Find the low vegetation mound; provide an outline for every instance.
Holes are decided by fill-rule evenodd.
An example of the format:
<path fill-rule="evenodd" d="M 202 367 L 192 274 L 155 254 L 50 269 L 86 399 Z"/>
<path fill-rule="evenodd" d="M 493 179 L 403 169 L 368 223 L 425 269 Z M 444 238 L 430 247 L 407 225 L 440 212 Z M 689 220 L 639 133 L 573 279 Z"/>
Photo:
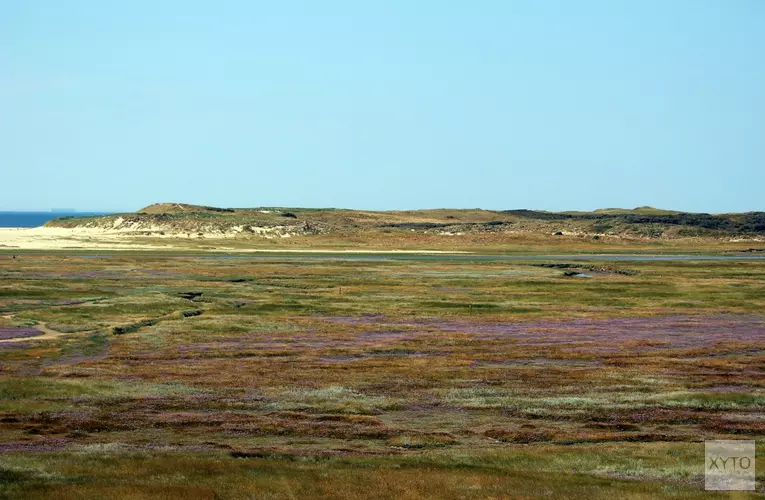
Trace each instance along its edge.
<path fill-rule="evenodd" d="M 50 221 L 45 225 L 55 227 L 85 227 L 132 232 L 145 235 L 219 237 L 256 237 L 277 238 L 326 234 L 333 234 L 346 238 L 365 234 L 375 237 L 393 233 L 410 238 L 419 234 L 450 236 L 490 233 L 534 233 L 563 236 L 611 236 L 623 238 L 665 238 L 753 236 L 765 234 L 765 212 L 718 214 L 679 212 L 648 207 L 629 209 L 608 208 L 589 212 L 554 212 L 524 209 L 497 211 L 474 209 L 447 209 L 400 211 L 367 211 L 353 210 L 263 207 L 255 208 L 224 208 L 176 203 L 159 203 L 144 208 L 134 213 L 87 217 L 66 217 Z"/>
<path fill-rule="evenodd" d="M 152 214 L 156 214 L 160 213 L 165 214 L 174 213 L 235 213 L 235 210 L 230 208 L 222 208 L 187 204 L 171 203 L 158 203 L 145 207 L 137 212 L 139 213 Z"/>

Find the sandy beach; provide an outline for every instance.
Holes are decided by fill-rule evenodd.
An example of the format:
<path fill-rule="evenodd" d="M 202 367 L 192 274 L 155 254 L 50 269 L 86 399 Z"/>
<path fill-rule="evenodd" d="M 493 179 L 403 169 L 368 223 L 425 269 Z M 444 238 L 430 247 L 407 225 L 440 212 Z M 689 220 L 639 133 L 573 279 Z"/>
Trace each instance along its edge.
<path fill-rule="evenodd" d="M 34 228 L 0 228 L 0 250 L 128 250 L 151 251 L 214 251 L 233 252 L 294 253 L 317 253 L 402 254 L 465 254 L 470 252 L 459 251 L 387 249 L 383 250 L 367 249 L 322 249 L 300 248 L 261 248 L 257 247 L 258 239 L 246 240 L 238 239 L 235 248 L 227 243 L 226 237 L 218 233 L 203 234 L 203 238 L 188 238 L 184 235 L 154 234 L 147 236 L 144 230 L 141 234 L 123 229 L 109 229 L 84 227 L 70 228 L 48 227 Z M 200 246 L 202 240 L 204 245 Z"/>
<path fill-rule="evenodd" d="M 38 227 L 34 228 L 0 228 L 0 250 L 54 250 L 77 249 L 146 249 L 161 248 L 156 245 L 137 245 L 130 242 L 131 236 L 128 234 L 96 228 L 67 228 Z"/>

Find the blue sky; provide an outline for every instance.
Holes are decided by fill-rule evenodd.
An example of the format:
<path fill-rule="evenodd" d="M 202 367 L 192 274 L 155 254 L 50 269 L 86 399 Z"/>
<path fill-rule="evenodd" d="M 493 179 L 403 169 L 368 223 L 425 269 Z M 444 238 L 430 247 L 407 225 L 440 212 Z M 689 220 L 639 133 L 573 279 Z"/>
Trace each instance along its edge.
<path fill-rule="evenodd" d="M 286 206 L 391 209 L 454 207 L 499 209 L 528 208 L 553 210 L 648 206 L 707 212 L 765 210 L 765 2 L 760 0 L 444 1 L 196 1 L 0 0 L 0 210 L 74 207 L 80 210 L 134 210 L 154 202 L 173 201 L 224 206 Z"/>

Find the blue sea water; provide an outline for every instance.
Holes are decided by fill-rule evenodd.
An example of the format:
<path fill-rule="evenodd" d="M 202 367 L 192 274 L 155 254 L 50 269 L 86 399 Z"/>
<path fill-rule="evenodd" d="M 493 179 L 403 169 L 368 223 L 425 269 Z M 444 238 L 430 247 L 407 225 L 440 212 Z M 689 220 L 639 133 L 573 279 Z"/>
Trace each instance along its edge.
<path fill-rule="evenodd" d="M 52 219 L 69 216 L 78 216 L 103 215 L 103 212 L 20 212 L 0 211 L 0 227 L 36 227 L 41 226 L 46 222 Z"/>

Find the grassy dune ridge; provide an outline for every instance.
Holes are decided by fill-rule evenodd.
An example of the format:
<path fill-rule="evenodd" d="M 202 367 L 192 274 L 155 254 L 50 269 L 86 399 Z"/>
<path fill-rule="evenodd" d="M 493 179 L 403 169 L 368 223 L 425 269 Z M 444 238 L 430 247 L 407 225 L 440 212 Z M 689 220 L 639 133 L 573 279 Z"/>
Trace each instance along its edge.
<path fill-rule="evenodd" d="M 755 212 L 736 214 L 696 214 L 642 207 L 632 210 L 608 209 L 591 212 L 551 212 L 528 210 L 443 209 L 402 211 L 375 211 L 266 207 L 245 209 L 221 208 L 182 204 L 165 203 L 149 206 L 135 213 L 88 217 L 68 217 L 49 221 L 45 227 L 93 232 L 99 230 L 132 238 L 134 242 L 169 247 L 181 245 L 185 248 L 237 250 L 279 248 L 326 249 L 348 249 L 459 250 L 486 253 L 547 250 L 584 251 L 598 252 L 634 250 L 671 251 L 678 248 L 704 250 L 761 250 L 757 245 L 765 240 L 765 213 Z"/>

